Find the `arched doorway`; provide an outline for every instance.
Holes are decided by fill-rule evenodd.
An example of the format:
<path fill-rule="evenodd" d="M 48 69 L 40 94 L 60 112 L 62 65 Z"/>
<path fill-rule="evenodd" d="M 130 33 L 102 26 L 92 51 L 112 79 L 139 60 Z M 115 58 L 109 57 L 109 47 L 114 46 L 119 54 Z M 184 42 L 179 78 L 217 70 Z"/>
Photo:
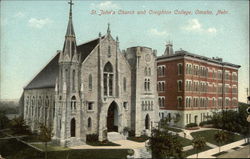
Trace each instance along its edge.
<path fill-rule="evenodd" d="M 116 103 L 114 102 L 112 102 L 109 107 L 108 109 L 107 124 L 107 131 L 110 132 L 114 132 L 112 131 L 118 132 L 118 107 Z"/>
<path fill-rule="evenodd" d="M 75 137 L 75 120 L 74 117 L 71 121 L 71 137 Z"/>
<path fill-rule="evenodd" d="M 150 125 L 150 118 L 148 114 L 147 113 L 145 120 L 145 129 L 149 129 Z"/>

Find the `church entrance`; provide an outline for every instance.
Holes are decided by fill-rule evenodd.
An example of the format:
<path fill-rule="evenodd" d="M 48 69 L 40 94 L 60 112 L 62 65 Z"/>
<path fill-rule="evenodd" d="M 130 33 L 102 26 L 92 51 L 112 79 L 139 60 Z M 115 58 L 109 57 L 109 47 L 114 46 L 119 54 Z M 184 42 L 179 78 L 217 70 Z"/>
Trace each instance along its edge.
<path fill-rule="evenodd" d="M 109 107 L 108 109 L 107 124 L 107 131 L 110 132 L 118 132 L 118 107 L 116 103 L 117 102 L 112 102 Z"/>

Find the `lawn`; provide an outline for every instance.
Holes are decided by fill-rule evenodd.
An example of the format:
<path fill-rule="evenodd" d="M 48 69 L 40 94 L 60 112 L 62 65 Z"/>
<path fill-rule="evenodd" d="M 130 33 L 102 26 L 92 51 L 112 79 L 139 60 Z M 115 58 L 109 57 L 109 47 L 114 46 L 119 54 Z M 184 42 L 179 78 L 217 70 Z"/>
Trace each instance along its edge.
<path fill-rule="evenodd" d="M 192 141 L 188 139 L 178 136 L 178 141 L 179 139 L 183 147 L 187 146 L 192 145 Z"/>
<path fill-rule="evenodd" d="M 137 142 L 144 142 L 149 139 L 149 137 L 145 135 L 143 135 L 139 137 L 127 137 L 127 140 L 129 140 Z"/>
<path fill-rule="evenodd" d="M 125 159 L 128 154 L 128 149 L 89 149 L 75 150 L 67 149 L 69 150 L 53 151 L 49 151 L 48 154 L 48 158 L 51 159 L 90 159 L 88 158 L 94 159 L 109 158 L 113 159 L 116 158 Z M 44 152 L 41 152 L 16 140 L 17 139 L 11 139 L 7 140 L 0 140 L 0 153 L 4 158 L 13 159 L 44 159 Z"/>
<path fill-rule="evenodd" d="M 214 136 L 218 130 L 206 130 L 204 131 L 200 131 L 191 133 L 192 136 L 194 137 L 201 136 L 205 137 L 206 142 L 212 143 L 213 144 L 219 146 L 219 144 L 214 140 Z M 224 145 L 237 141 L 243 139 L 243 137 L 239 135 L 233 134 L 231 136 L 230 134 L 228 141 L 224 143 L 221 144 L 221 146 Z"/>
<path fill-rule="evenodd" d="M 189 156 L 197 153 L 195 149 L 192 149 L 184 152 L 184 157 L 188 157 Z M 198 151 L 198 153 L 211 149 L 209 146 L 205 146 L 203 149 Z"/>

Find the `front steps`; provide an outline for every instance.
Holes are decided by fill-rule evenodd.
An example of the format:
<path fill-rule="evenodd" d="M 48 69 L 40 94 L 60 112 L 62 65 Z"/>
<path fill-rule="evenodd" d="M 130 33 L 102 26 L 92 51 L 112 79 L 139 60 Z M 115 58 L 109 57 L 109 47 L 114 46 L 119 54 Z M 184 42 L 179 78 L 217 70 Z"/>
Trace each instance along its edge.
<path fill-rule="evenodd" d="M 110 141 L 124 140 L 127 138 L 124 136 L 124 135 L 117 132 L 108 132 L 107 135 L 107 139 Z"/>

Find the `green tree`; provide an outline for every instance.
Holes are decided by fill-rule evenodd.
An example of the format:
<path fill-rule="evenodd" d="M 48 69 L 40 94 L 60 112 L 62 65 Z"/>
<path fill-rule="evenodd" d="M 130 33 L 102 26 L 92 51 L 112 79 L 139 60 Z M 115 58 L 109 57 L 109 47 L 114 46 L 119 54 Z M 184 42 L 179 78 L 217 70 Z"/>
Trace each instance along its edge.
<path fill-rule="evenodd" d="M 226 132 L 222 130 L 221 130 L 217 131 L 217 132 L 214 136 L 215 141 L 219 144 L 219 151 L 220 153 L 221 144 L 227 141 L 228 140 L 228 136 Z"/>
<path fill-rule="evenodd" d="M 6 128 L 10 127 L 9 126 L 10 120 L 9 120 L 7 116 L 6 118 L 6 114 L 5 111 L 0 111 L 0 130 Z"/>
<path fill-rule="evenodd" d="M 46 126 L 45 124 L 41 123 L 40 124 L 40 131 L 39 136 L 42 142 L 44 142 L 45 146 L 45 159 L 49 158 L 48 157 L 47 152 L 47 146 L 48 142 L 50 142 L 52 138 L 53 135 L 52 130 L 53 132 L 52 126 Z"/>
<path fill-rule="evenodd" d="M 19 118 L 13 118 L 15 119 L 11 120 L 11 130 L 15 131 L 14 132 L 14 134 L 27 134 L 25 135 L 31 134 L 29 127 L 29 125 L 28 127 L 22 117 L 17 117 Z"/>
<path fill-rule="evenodd" d="M 177 135 L 173 135 L 166 130 L 153 129 L 152 132 L 151 136 L 148 143 L 148 149 L 150 149 L 152 154 L 152 158 L 166 158 L 172 157 L 179 158 L 183 157 L 183 153 L 182 152 L 183 148 L 179 140 L 178 139 Z"/>
<path fill-rule="evenodd" d="M 206 145 L 206 142 L 204 137 L 199 136 L 197 137 L 192 140 L 192 145 L 196 152 L 197 156 L 198 159 L 198 154 L 200 150 L 204 149 Z"/>

